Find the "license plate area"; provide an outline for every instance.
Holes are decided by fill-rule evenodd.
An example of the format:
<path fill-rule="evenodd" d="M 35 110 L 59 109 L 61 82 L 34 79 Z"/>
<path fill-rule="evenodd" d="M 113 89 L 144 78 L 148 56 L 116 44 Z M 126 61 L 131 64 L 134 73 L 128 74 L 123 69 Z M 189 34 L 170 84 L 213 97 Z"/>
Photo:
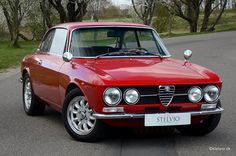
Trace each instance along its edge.
<path fill-rule="evenodd" d="M 144 124 L 146 127 L 155 126 L 169 126 L 186 125 L 190 125 L 191 123 L 191 114 L 189 113 L 162 113 L 160 114 L 145 114 Z"/>

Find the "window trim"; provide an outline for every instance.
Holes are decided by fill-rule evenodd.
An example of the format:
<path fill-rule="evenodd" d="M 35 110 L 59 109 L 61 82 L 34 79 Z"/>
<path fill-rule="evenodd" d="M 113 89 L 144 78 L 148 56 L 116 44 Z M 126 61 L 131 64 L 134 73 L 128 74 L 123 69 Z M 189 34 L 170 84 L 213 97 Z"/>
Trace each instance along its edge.
<path fill-rule="evenodd" d="M 157 37 L 155 40 L 156 44 L 159 44 L 159 46 L 165 54 L 166 55 L 162 55 L 162 58 L 167 58 L 171 57 L 171 55 L 165 46 L 162 42 L 159 35 L 155 29 L 151 27 L 139 26 L 84 26 L 80 27 L 77 27 L 70 30 L 67 50 L 69 51 L 70 50 L 72 35 L 75 30 L 83 29 L 96 28 L 126 28 L 143 29 L 151 30 L 154 32 L 151 34 L 155 33 Z M 156 56 L 109 56 L 104 58 L 135 58 L 137 57 L 138 58 L 142 57 L 145 58 L 152 58 Z M 73 58 L 95 58 L 97 57 L 89 56 L 74 56 Z"/>
<path fill-rule="evenodd" d="M 48 54 L 50 54 L 58 56 L 63 56 L 63 55 L 66 51 L 68 38 L 68 29 L 62 28 L 55 28 L 55 31 L 58 29 L 65 29 L 67 31 L 66 34 L 66 39 L 64 49 L 62 53 L 63 54 L 56 54 L 52 52 L 49 51 Z M 57 32 L 55 32 L 55 33 L 56 33 Z"/>
<path fill-rule="evenodd" d="M 55 30 L 55 28 L 52 29 L 49 29 L 45 34 L 43 37 L 43 39 L 42 39 L 38 49 L 39 49 L 40 53 L 47 53 L 48 55 L 49 51 L 43 51 L 42 49 L 43 43 L 51 32 Z M 56 33 L 54 33 L 53 38 L 55 34 Z M 52 44 L 52 43 L 51 42 L 51 44 Z M 51 45 L 50 44 L 50 46 L 51 46 Z"/>
<path fill-rule="evenodd" d="M 53 27 L 49 29 L 44 35 L 42 39 L 38 48 L 37 52 L 44 53 L 57 56 L 63 56 L 64 53 L 68 51 L 68 46 L 69 48 L 68 41 L 70 40 L 68 40 L 70 36 L 69 37 L 70 33 L 69 29 L 62 27 Z M 41 50 L 42 44 L 45 39 L 50 32 L 54 30 L 56 31 L 56 29 L 65 29 L 67 32 L 65 45 L 62 55 L 53 53 L 49 51 L 47 52 Z"/>

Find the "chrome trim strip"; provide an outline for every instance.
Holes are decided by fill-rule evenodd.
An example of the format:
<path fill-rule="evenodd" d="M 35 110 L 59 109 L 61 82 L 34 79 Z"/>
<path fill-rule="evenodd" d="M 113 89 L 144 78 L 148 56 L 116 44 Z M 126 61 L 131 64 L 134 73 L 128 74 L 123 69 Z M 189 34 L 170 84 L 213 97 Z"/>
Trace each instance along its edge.
<path fill-rule="evenodd" d="M 140 97 L 154 97 L 159 95 L 157 94 L 149 94 L 145 95 L 140 95 Z"/>
<path fill-rule="evenodd" d="M 137 118 L 144 118 L 145 116 L 145 114 L 104 114 L 94 113 L 93 116 L 98 119 L 120 119 Z M 220 114 L 225 110 L 221 107 L 219 107 L 215 109 L 205 110 L 196 111 L 186 112 L 177 112 L 180 113 L 190 113 L 192 117 L 193 116 L 208 115 L 216 114 Z M 164 113 L 158 113 L 161 114 L 166 114 Z"/>
<path fill-rule="evenodd" d="M 144 95 L 140 95 L 140 97 L 148 97 L 159 96 L 159 94 L 148 94 Z M 186 93 L 183 93 L 179 94 L 175 94 L 172 96 L 185 96 L 189 94 Z"/>
<path fill-rule="evenodd" d="M 179 94 L 175 94 L 172 96 L 185 96 L 189 94 L 186 93 L 183 93 Z"/>
<path fill-rule="evenodd" d="M 148 56 L 149 55 L 145 56 L 104 56 L 99 58 L 168 58 L 171 56 L 160 56 L 162 57 L 156 56 L 150 56 L 152 55 Z M 72 57 L 74 58 L 77 59 L 75 58 L 80 59 L 86 58 L 89 59 L 87 58 L 96 59 L 96 57 L 91 57 L 87 56 L 89 57 L 83 56 L 79 56 L 81 57 L 77 56 Z"/>

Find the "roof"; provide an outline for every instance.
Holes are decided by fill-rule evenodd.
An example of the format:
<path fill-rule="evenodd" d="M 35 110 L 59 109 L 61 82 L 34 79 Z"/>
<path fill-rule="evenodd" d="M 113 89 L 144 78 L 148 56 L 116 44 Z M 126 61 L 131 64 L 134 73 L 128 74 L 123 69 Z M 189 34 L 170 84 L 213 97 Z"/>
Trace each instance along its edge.
<path fill-rule="evenodd" d="M 136 27 L 149 27 L 143 24 L 128 23 L 122 22 L 72 22 L 70 23 L 64 23 L 54 26 L 57 27 L 61 27 L 69 29 L 79 28 L 83 27 L 98 26 L 129 26 L 133 27 L 131 26 Z"/>

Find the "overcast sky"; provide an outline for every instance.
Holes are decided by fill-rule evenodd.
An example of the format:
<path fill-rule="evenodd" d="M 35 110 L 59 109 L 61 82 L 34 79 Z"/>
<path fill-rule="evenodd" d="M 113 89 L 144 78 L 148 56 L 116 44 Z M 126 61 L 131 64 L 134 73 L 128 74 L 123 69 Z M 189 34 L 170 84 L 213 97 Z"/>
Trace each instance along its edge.
<path fill-rule="evenodd" d="M 112 0 L 112 1 L 115 5 L 126 4 L 131 5 L 131 0 Z"/>

